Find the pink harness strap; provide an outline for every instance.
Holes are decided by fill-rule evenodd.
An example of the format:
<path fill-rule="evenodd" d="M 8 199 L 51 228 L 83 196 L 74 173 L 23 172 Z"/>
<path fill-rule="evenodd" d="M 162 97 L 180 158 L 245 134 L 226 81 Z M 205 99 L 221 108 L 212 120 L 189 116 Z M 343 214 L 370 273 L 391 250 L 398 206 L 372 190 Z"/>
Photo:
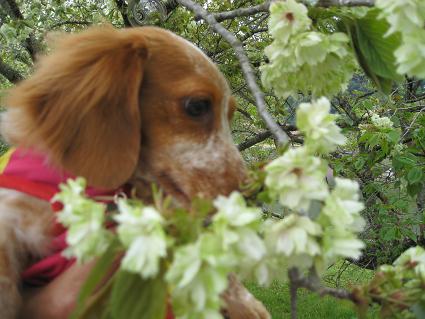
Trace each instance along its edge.
<path fill-rule="evenodd" d="M 31 150 L 14 149 L 8 155 L 9 159 L 0 176 L 0 187 L 15 190 L 43 200 L 50 201 L 59 190 L 59 184 L 65 182 L 68 178 L 72 178 L 72 175 L 59 171 L 50 165 L 45 156 Z M 60 223 L 55 223 L 52 230 L 54 238 L 52 242 L 52 254 L 33 264 L 21 274 L 24 284 L 34 286 L 41 286 L 46 284 L 52 280 L 72 265 L 76 260 L 66 258 L 62 255 L 62 251 L 67 247 L 66 240 L 66 230 Z M 109 196 L 115 194 L 115 191 L 94 189 L 89 187 L 87 190 L 87 196 Z M 60 211 L 62 207 L 61 203 L 56 202 L 51 204 L 54 212 Z"/>

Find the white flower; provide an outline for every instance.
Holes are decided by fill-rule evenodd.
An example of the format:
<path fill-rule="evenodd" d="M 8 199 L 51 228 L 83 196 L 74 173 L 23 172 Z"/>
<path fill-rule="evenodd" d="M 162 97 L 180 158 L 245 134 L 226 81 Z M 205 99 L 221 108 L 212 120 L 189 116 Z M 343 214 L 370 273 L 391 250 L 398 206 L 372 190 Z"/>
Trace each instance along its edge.
<path fill-rule="evenodd" d="M 322 239 L 323 258 L 325 258 L 327 266 L 328 265 L 334 262 L 339 258 L 348 258 L 357 259 L 362 255 L 362 250 L 366 245 L 351 232 L 342 229 L 337 227 L 327 226 L 324 231 Z"/>
<path fill-rule="evenodd" d="M 397 32 L 405 32 L 410 34 L 423 29 L 425 17 L 425 5 L 423 0 L 377 0 L 375 4 L 376 7 L 382 10 L 379 16 L 381 18 L 385 18 L 391 26 L 387 33 L 387 36 Z"/>
<path fill-rule="evenodd" d="M 323 97 L 311 103 L 303 103 L 299 105 L 297 112 L 297 126 L 305 135 L 305 144 L 313 151 L 317 151 L 321 153 L 328 153 L 334 151 L 337 145 L 344 145 L 347 139 L 341 134 L 340 129 L 336 124 L 334 120 L 335 116 L 330 114 L 330 103 L 328 99 Z"/>
<path fill-rule="evenodd" d="M 347 56 L 348 52 L 346 44 L 350 41 L 348 37 L 345 33 L 334 33 L 329 35 L 318 32 L 313 31 L 309 32 L 305 32 L 295 36 L 291 44 L 293 47 L 297 64 L 302 65 L 307 64 L 313 67 L 325 62 L 327 55 L 332 54 L 339 58 Z"/>
<path fill-rule="evenodd" d="M 336 185 L 327 199 L 317 220 L 324 230 L 321 243 L 323 250 L 322 258 L 326 266 L 334 262 L 339 258 L 349 258 L 356 259 L 361 256 L 361 252 L 365 245 L 361 240 L 356 237 L 356 233 L 361 232 L 364 228 L 365 222 L 359 213 L 364 209 L 364 205 L 359 200 L 359 186 L 357 182 L 347 179 L 335 178 Z"/>
<path fill-rule="evenodd" d="M 328 217 L 331 224 L 337 227 L 356 232 L 362 231 L 365 225 L 363 218 L 358 214 L 364 209 L 364 205 L 359 200 L 359 186 L 357 182 L 347 179 L 339 178 L 335 178 L 336 185 L 335 189 L 331 192 L 330 196 L 326 199 L 324 207 L 322 209 L 322 213 Z"/>
<path fill-rule="evenodd" d="M 59 201 L 63 204 L 63 209 L 58 215 L 58 219 L 68 230 L 66 240 L 69 247 L 64 251 L 64 255 L 68 257 L 76 257 L 79 262 L 85 262 L 104 253 L 108 247 L 112 238 L 112 234 L 104 228 L 106 206 L 85 197 L 84 193 L 86 182 L 80 177 L 75 180 L 68 180 L 66 184 L 60 185 L 61 192 L 56 195 L 52 200 Z"/>
<path fill-rule="evenodd" d="M 285 154 L 268 164 L 265 168 L 267 175 L 265 180 L 265 184 L 269 189 L 270 194 L 274 197 L 278 198 L 281 204 L 295 210 L 302 210 L 307 211 L 312 200 L 324 200 L 328 194 L 328 189 L 325 180 L 327 169 L 326 164 L 318 157 L 313 156 L 308 153 L 307 149 L 303 147 L 289 149 Z"/>
<path fill-rule="evenodd" d="M 139 274 L 144 278 L 150 278 L 156 276 L 159 270 L 160 260 L 167 255 L 167 241 L 163 226 L 164 221 L 160 213 L 152 207 L 143 207 L 135 205 L 133 206 L 123 200 L 118 201 L 119 214 L 114 217 L 118 223 L 117 232 L 120 239 L 127 251 L 121 263 L 122 269 Z"/>
<path fill-rule="evenodd" d="M 397 72 L 402 75 L 407 74 L 411 76 L 415 76 L 421 79 L 425 79 L 425 30 L 417 30 L 419 31 L 411 34 L 407 34 L 403 36 L 403 40 L 401 45 L 394 53 L 398 67 Z"/>
<path fill-rule="evenodd" d="M 415 76 L 419 78 L 425 78 L 425 31 L 424 27 L 425 21 L 425 1 L 421 0 L 377 0 L 375 6 L 382 10 L 379 18 L 385 18 L 390 26 L 386 36 L 396 33 L 401 33 L 401 45 L 394 53 L 398 67 L 397 72 L 402 75 L 406 74 L 410 76 Z"/>
<path fill-rule="evenodd" d="M 257 232 L 261 224 L 261 210 L 257 208 L 251 208 L 247 206 L 241 194 L 234 191 L 229 197 L 219 196 L 214 202 L 217 211 L 212 220 L 212 224 L 208 232 L 202 233 L 196 242 L 179 247 L 175 251 L 173 262 L 166 274 L 166 281 L 174 288 L 171 293 L 174 312 L 178 318 L 220 318 L 221 301 L 220 296 L 227 287 L 227 276 L 232 271 L 246 278 L 254 276 L 265 282 L 269 280 L 269 269 L 262 267 L 266 251 L 264 242 Z"/>
<path fill-rule="evenodd" d="M 214 205 L 218 210 L 213 219 L 213 226 L 214 231 L 220 238 L 224 251 L 230 251 L 239 261 L 239 273 L 244 277 L 252 276 L 251 271 L 254 265 L 260 263 L 266 254 L 266 248 L 264 242 L 257 233 L 259 229 L 262 215 L 260 208 L 252 208 L 247 206 L 241 194 L 237 192 L 233 192 L 229 197 L 220 196 L 214 201 Z"/>
<path fill-rule="evenodd" d="M 292 0 L 273 2 L 270 8 L 271 16 L 269 22 L 269 29 L 272 36 L 285 44 L 287 42 L 290 36 L 309 29 L 311 25 L 311 21 L 308 15 L 308 10 L 304 5 Z"/>
<path fill-rule="evenodd" d="M 356 67 L 354 56 L 349 46 L 349 38 L 344 33 L 338 32 L 331 34 L 326 34 L 310 30 L 311 22 L 308 17 L 307 10 L 303 5 L 292 0 L 285 2 L 274 2 L 271 8 L 271 13 L 269 25 L 269 29 L 274 41 L 264 50 L 271 63 L 261 67 L 261 78 L 264 85 L 268 88 L 273 88 L 278 96 L 285 98 L 300 91 L 315 96 L 321 96 L 332 95 L 345 89 Z"/>
<path fill-rule="evenodd" d="M 371 117 L 371 121 L 374 126 L 379 129 L 389 129 L 393 128 L 393 122 L 387 117 L 381 117 L 375 113 L 373 113 Z"/>
<path fill-rule="evenodd" d="M 258 208 L 252 208 L 247 206 L 243 197 L 239 192 L 234 191 L 228 197 L 220 196 L 214 201 L 214 205 L 217 209 L 217 213 L 214 215 L 213 220 L 216 223 L 223 223 L 235 227 L 247 226 L 253 223 L 258 224 L 258 222 L 261 218 L 261 210 Z"/>
<path fill-rule="evenodd" d="M 425 249 L 419 246 L 411 247 L 398 257 L 396 261 L 394 262 L 394 266 L 405 267 L 414 269 L 416 274 L 424 278 L 425 281 Z"/>
<path fill-rule="evenodd" d="M 269 248 L 275 253 L 288 257 L 288 263 L 294 266 L 303 267 L 307 268 L 311 265 L 313 258 L 321 253 L 321 249 L 318 241 L 322 231 L 321 226 L 314 222 L 309 218 L 295 214 L 291 214 L 283 219 L 274 223 L 266 232 L 265 239 Z"/>
<path fill-rule="evenodd" d="M 212 234 L 202 234 L 195 243 L 180 247 L 176 249 L 173 261 L 169 269 L 166 274 L 166 279 L 170 286 L 175 288 L 171 291 L 174 312 L 178 318 L 220 318 L 219 311 L 221 304 L 220 295 L 227 287 L 227 276 L 231 268 L 237 261 L 232 255 L 223 253 L 222 246 L 219 239 Z"/>

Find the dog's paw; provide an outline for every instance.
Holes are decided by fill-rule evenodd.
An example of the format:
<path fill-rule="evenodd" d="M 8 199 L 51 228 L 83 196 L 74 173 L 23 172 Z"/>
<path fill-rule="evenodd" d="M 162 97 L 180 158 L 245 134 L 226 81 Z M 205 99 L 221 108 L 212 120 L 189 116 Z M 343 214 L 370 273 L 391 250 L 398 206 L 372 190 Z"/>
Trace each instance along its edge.
<path fill-rule="evenodd" d="M 17 319 L 19 311 L 21 307 L 22 301 L 17 285 L 13 281 L 8 278 L 0 276 L 0 319 Z"/>
<path fill-rule="evenodd" d="M 271 319 L 271 316 L 265 308 L 263 304 L 254 297 L 238 280 L 234 275 L 229 275 L 229 286 L 227 290 L 223 293 L 222 297 L 225 304 L 225 308 L 223 312 L 226 318 L 233 319 Z"/>

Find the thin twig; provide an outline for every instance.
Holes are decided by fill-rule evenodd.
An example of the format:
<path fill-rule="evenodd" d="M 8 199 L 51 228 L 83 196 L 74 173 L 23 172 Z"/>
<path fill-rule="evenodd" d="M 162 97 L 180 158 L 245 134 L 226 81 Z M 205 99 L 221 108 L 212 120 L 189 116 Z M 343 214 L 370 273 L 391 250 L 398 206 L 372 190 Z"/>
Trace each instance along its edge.
<path fill-rule="evenodd" d="M 422 95 L 418 96 L 420 97 L 416 97 L 412 99 L 405 101 L 405 103 L 410 103 L 408 104 L 412 103 L 421 102 L 419 101 L 425 100 L 425 94 Z"/>
<path fill-rule="evenodd" d="M 363 95 L 356 97 L 356 99 L 354 103 L 355 104 L 357 104 L 360 100 L 370 96 L 378 92 L 378 90 L 374 90 L 369 92 L 363 94 Z"/>
<path fill-rule="evenodd" d="M 375 0 L 319 0 L 316 5 L 316 6 L 323 7 L 339 7 L 344 6 L 351 7 L 362 6 L 366 6 L 371 7 L 369 6 L 374 6 L 375 2 Z M 304 1 L 307 2 L 308 4 L 308 1 Z"/>
<path fill-rule="evenodd" d="M 236 111 L 240 113 L 247 119 L 251 122 L 253 122 L 254 121 L 250 113 L 243 109 L 238 107 L 237 109 L 236 107 Z"/>
<path fill-rule="evenodd" d="M 241 143 L 237 146 L 239 151 L 242 151 L 247 149 L 255 145 L 260 143 L 265 140 L 272 136 L 271 135 L 270 131 L 265 131 L 259 133 L 252 138 L 249 139 Z"/>
<path fill-rule="evenodd" d="M 291 269 L 289 272 L 289 276 L 291 284 L 292 284 L 298 288 L 305 288 L 309 290 L 317 293 L 321 296 L 329 295 L 339 299 L 350 300 L 356 304 L 357 300 L 352 292 L 344 289 L 326 287 L 321 284 L 319 278 L 315 275 L 311 275 L 307 277 L 304 277 L 299 274 L 298 270 Z"/>
<path fill-rule="evenodd" d="M 269 8 L 271 1 L 265 1 L 264 3 L 259 5 L 245 8 L 241 8 L 229 11 L 223 12 L 214 13 L 213 15 L 217 22 L 221 22 L 228 19 L 233 19 L 238 17 L 251 16 L 260 13 L 265 12 L 269 12 Z M 345 6 L 349 7 L 366 6 L 374 6 L 375 0 L 319 0 L 316 5 L 318 7 L 338 7 Z M 196 19 L 203 19 L 202 15 L 196 13 Z M 310 4 L 310 1 L 300 1 L 306 4 Z"/>
<path fill-rule="evenodd" d="M 12 83 L 16 83 L 20 81 L 24 78 L 22 74 L 17 70 L 13 68 L 7 64 L 0 58 L 0 74 L 6 78 L 6 79 Z"/>
<path fill-rule="evenodd" d="M 297 319 L 297 292 L 299 287 L 300 287 L 297 280 L 299 276 L 298 271 L 298 269 L 294 268 L 289 270 L 289 275 L 290 295 L 291 315 L 291 319 Z"/>
<path fill-rule="evenodd" d="M 401 138 L 402 141 L 404 138 L 409 132 L 415 123 L 419 116 L 424 110 L 425 112 L 425 107 L 423 107 L 419 112 L 414 115 L 416 116 L 414 116 L 412 121 L 405 131 L 402 137 Z"/>
<path fill-rule="evenodd" d="M 87 21 L 82 21 L 66 20 L 68 21 L 64 21 L 56 23 L 50 26 L 50 29 L 54 29 L 58 27 L 60 27 L 66 25 L 83 25 L 88 26 L 92 24 L 91 22 Z"/>
<path fill-rule="evenodd" d="M 3 7 L 13 19 L 18 20 L 24 20 L 24 17 L 18 6 L 17 2 L 14 0 L 4 0 L 0 2 L 0 3 Z M 32 60 L 35 61 L 36 57 L 36 55 L 38 52 L 40 48 L 40 46 L 35 37 L 33 33 L 30 33 L 28 37 L 26 38 L 24 44 L 22 45 L 26 48 L 30 55 Z M 8 6 L 8 8 L 5 7 Z"/>
<path fill-rule="evenodd" d="M 232 46 L 239 61 L 246 81 L 254 97 L 255 97 L 257 110 L 271 132 L 276 139 L 279 145 L 285 146 L 289 143 L 289 138 L 287 135 L 279 126 L 268 112 L 266 106 L 263 93 L 258 86 L 254 72 L 250 62 L 245 52 L 241 42 L 237 39 L 235 35 L 226 29 L 219 23 L 217 21 L 213 15 L 208 12 L 200 5 L 190 0 L 178 0 L 179 3 L 207 22 L 211 28 L 219 34 Z"/>
<path fill-rule="evenodd" d="M 215 12 L 214 17 L 217 22 L 220 22 L 229 19 L 233 19 L 237 17 L 249 16 L 254 15 L 258 13 L 264 12 L 268 12 L 269 10 L 270 3 L 271 2 L 267 1 L 266 2 L 260 5 L 254 6 L 253 7 L 241 8 L 225 12 L 216 13 Z M 196 18 L 200 19 L 204 17 L 203 16 L 199 14 L 200 15 L 196 15 Z"/>
<path fill-rule="evenodd" d="M 124 24 L 125 27 L 130 27 L 132 26 L 128 17 L 127 11 L 127 7 L 128 7 L 124 0 L 115 0 L 115 3 L 118 9 L 121 14 Z"/>

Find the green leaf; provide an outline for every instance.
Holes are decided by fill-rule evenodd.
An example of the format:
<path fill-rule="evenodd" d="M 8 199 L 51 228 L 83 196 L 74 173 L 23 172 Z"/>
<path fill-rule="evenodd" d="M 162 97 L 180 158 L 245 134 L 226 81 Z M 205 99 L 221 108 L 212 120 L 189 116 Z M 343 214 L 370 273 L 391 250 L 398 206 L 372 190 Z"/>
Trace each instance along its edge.
<path fill-rule="evenodd" d="M 417 237 L 415 233 L 410 229 L 406 228 L 402 228 L 401 231 L 403 235 L 409 238 L 414 242 L 416 242 L 418 238 Z M 407 224 L 406 226 L 408 227 Z"/>
<path fill-rule="evenodd" d="M 370 149 L 371 149 L 375 146 L 380 144 L 381 138 L 381 137 L 380 133 L 374 133 L 376 134 L 372 134 L 368 140 L 367 143 Z"/>
<path fill-rule="evenodd" d="M 424 301 L 420 301 L 412 306 L 411 309 L 412 312 L 415 316 L 415 318 L 420 319 L 425 319 L 425 303 Z"/>
<path fill-rule="evenodd" d="M 78 317 L 78 319 L 112 319 L 111 314 L 108 310 L 107 306 L 110 299 L 111 292 L 114 280 L 114 277 L 108 281 L 102 288 L 89 298 L 87 305 Z"/>
<path fill-rule="evenodd" d="M 394 52 L 401 44 L 401 39 L 399 35 L 394 35 L 387 37 L 383 37 L 390 27 L 385 20 L 381 20 L 377 18 L 380 11 L 376 9 L 369 11 L 365 17 L 358 20 L 357 27 L 360 49 L 367 61 L 369 66 L 376 75 L 385 79 L 400 80 L 401 76 L 396 71 L 396 66 Z"/>
<path fill-rule="evenodd" d="M 89 297 L 91 297 L 95 290 L 101 282 L 108 274 L 114 261 L 117 256 L 118 250 L 120 247 L 119 241 L 116 237 L 111 243 L 109 247 L 105 253 L 100 257 L 96 264 L 91 271 L 86 281 L 82 287 L 77 300 L 77 304 L 75 309 L 69 319 L 74 319 L 81 318 L 81 314 L 89 307 L 88 302 Z"/>
<path fill-rule="evenodd" d="M 411 157 L 405 156 L 398 156 L 393 159 L 395 160 L 402 164 L 406 166 L 413 166 L 417 165 L 417 161 Z"/>
<path fill-rule="evenodd" d="M 163 319 L 165 315 L 167 300 L 167 286 L 163 279 L 163 273 L 161 273 L 155 278 L 146 280 L 141 278 L 139 274 L 134 274 L 123 271 L 119 271 L 113 288 L 109 306 L 113 319 Z"/>
<path fill-rule="evenodd" d="M 354 163 L 354 166 L 357 171 L 361 170 L 364 166 L 366 162 L 366 159 L 362 157 L 358 158 Z"/>
<path fill-rule="evenodd" d="M 407 193 L 412 197 L 416 196 L 422 189 L 422 184 L 420 183 L 414 183 L 416 184 L 411 184 L 407 185 Z"/>
<path fill-rule="evenodd" d="M 389 27 L 388 23 L 384 20 L 379 20 L 377 17 L 380 10 L 371 8 L 365 17 L 351 21 L 350 34 L 353 46 L 360 65 L 366 73 L 382 92 L 388 93 L 391 91 L 392 81 L 399 81 L 403 78 L 396 72 L 396 66 L 394 52 L 401 44 L 401 40 L 400 35 L 396 34 L 388 37 L 384 37 Z"/>
<path fill-rule="evenodd" d="M 391 130 L 391 131 L 387 133 L 387 136 L 388 140 L 394 144 L 397 144 L 400 138 L 400 134 L 401 135 L 399 130 Z"/>
<path fill-rule="evenodd" d="M 407 175 L 407 179 L 410 185 L 411 184 L 415 184 L 421 181 L 423 176 L 423 173 L 421 169 L 417 167 L 414 167 L 410 169 Z"/>
<path fill-rule="evenodd" d="M 397 239 L 397 230 L 393 227 L 389 228 L 385 228 L 382 230 L 380 235 L 383 240 L 386 241 L 391 241 Z"/>
<path fill-rule="evenodd" d="M 359 143 L 362 143 L 366 142 L 371 138 L 373 134 L 370 132 L 365 132 L 359 139 Z"/>
<path fill-rule="evenodd" d="M 387 141 L 385 140 L 381 140 L 380 145 L 383 152 L 382 157 L 386 157 L 384 156 L 389 153 L 389 146 Z"/>

